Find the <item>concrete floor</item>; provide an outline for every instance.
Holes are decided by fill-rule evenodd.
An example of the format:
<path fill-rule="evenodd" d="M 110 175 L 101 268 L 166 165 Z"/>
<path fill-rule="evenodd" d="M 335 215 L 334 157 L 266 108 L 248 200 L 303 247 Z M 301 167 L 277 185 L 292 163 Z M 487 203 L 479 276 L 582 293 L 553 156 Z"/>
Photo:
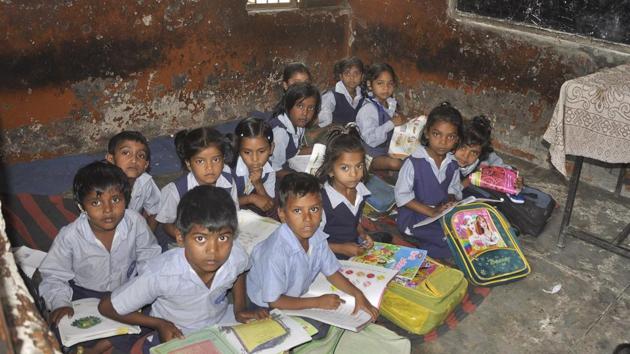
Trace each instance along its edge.
<path fill-rule="evenodd" d="M 527 184 L 552 194 L 560 206 L 556 209 L 543 233 L 537 238 L 526 236 L 521 237 L 522 248 L 532 268 L 532 273 L 526 278 L 517 282 L 493 288 L 490 294 L 479 307 L 456 327 L 434 341 L 422 344 L 412 343 L 412 353 L 612 353 L 617 344 L 630 341 L 630 260 L 571 237 L 567 237 L 565 249 L 556 248 L 556 240 L 566 199 L 567 182 L 558 172 L 534 167 L 522 161 L 510 159 L 506 161 L 519 168 Z M 605 238 L 610 239 L 617 235 L 630 220 L 630 201 L 626 198 L 616 198 L 610 193 L 584 185 L 579 185 L 572 224 Z M 561 285 L 561 290 L 553 295 L 542 290 L 551 290 L 557 284 Z"/>

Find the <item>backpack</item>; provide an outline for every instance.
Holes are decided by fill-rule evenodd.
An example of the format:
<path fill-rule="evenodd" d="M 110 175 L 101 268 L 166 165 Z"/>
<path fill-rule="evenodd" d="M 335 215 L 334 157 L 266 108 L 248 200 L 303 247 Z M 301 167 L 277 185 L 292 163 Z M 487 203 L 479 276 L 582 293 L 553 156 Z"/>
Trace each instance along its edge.
<path fill-rule="evenodd" d="M 412 333 L 422 335 L 429 332 L 442 323 L 447 317 L 462 300 L 467 291 L 468 283 L 461 271 L 443 265 L 427 256 L 421 269 L 411 281 L 400 280 L 396 278 L 390 282 L 384 294 L 380 308 L 380 314 L 400 327 Z"/>
<path fill-rule="evenodd" d="M 514 233 L 509 224 L 500 212 L 490 205 L 480 202 L 474 202 L 455 207 L 441 219 L 442 226 L 447 239 L 447 243 L 451 251 L 456 264 L 473 284 L 480 286 L 498 285 L 517 280 L 526 276 L 532 271 L 515 239 Z"/>
<path fill-rule="evenodd" d="M 495 199 L 504 198 L 505 202 L 496 205 L 499 210 L 521 234 L 527 234 L 536 237 L 542 232 L 556 205 L 555 200 L 548 194 L 534 188 L 524 186 L 520 194 L 526 201 L 522 204 L 516 204 L 507 199 L 504 193 L 478 187 L 472 185 L 464 190 L 464 198 L 471 195 L 478 197 Z"/>

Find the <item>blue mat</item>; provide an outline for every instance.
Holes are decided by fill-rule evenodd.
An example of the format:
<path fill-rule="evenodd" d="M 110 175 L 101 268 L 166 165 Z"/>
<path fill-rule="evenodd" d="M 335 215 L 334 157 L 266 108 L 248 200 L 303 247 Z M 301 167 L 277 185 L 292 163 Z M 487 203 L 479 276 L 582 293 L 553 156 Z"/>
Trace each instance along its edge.
<path fill-rule="evenodd" d="M 60 194 L 71 189 L 74 175 L 79 168 L 95 160 L 104 159 L 105 151 L 101 153 L 73 155 L 24 163 L 19 163 L 3 167 L 4 183 L 0 183 L 0 192 L 15 194 L 20 193 L 43 194 L 47 195 Z M 181 170 L 181 165 L 176 153 L 172 136 L 162 136 L 151 140 L 149 144 L 151 151 L 151 165 L 149 173 L 154 176 L 174 173 Z M 233 132 L 238 120 L 233 120 L 213 127 L 224 134 Z"/>

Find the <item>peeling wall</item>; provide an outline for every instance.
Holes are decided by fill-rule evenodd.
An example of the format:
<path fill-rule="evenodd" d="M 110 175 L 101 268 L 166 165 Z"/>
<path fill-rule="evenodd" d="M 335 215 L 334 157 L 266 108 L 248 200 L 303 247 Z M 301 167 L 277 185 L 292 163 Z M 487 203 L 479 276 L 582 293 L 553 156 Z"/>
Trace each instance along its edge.
<path fill-rule="evenodd" d="M 108 137 L 123 128 L 141 130 L 149 137 L 172 133 L 178 129 L 235 118 L 252 110 L 270 108 L 279 96 L 279 73 L 286 62 L 302 61 L 311 67 L 317 84 L 323 89 L 332 86 L 332 65 L 335 60 L 349 54 L 359 55 L 365 62 L 386 61 L 393 65 L 402 80 L 397 93 L 408 113 L 426 113 L 440 101 L 449 100 L 467 116 L 484 113 L 494 121 L 496 145 L 500 150 L 547 167 L 548 150 L 541 139 L 551 116 L 561 84 L 567 80 L 630 61 L 630 50 L 591 44 L 588 40 L 551 33 L 485 25 L 451 14 L 449 0 L 311 0 L 310 4 L 326 6 L 284 12 L 247 14 L 244 0 L 220 0 L 112 1 L 105 4 L 92 0 L 39 3 L 0 0 L 0 84 L 0 123 L 2 127 L 2 153 L 5 161 L 14 162 L 74 153 L 102 150 Z M 614 175 L 615 169 L 601 173 Z"/>

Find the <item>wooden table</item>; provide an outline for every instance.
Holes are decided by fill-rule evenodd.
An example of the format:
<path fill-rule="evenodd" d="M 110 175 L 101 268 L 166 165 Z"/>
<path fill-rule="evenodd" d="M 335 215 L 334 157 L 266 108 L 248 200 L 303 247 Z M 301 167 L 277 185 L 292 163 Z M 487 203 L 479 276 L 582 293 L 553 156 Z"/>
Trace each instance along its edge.
<path fill-rule="evenodd" d="M 562 222 L 558 238 L 558 247 L 564 247 L 565 236 L 568 234 L 626 257 L 630 258 L 630 249 L 622 245 L 630 232 L 630 223 L 626 226 L 616 238 L 610 242 L 569 225 L 584 158 L 594 159 L 607 163 L 630 164 L 630 63 L 616 67 L 605 69 L 590 75 L 567 81 L 562 85 L 554 113 L 543 138 L 550 143 L 551 162 L 563 175 L 567 176 L 565 164 L 567 155 L 576 156 L 573 172 L 570 177 L 570 183 Z M 618 181 L 615 194 L 619 194 L 623 180 L 624 168 L 622 168 Z"/>

